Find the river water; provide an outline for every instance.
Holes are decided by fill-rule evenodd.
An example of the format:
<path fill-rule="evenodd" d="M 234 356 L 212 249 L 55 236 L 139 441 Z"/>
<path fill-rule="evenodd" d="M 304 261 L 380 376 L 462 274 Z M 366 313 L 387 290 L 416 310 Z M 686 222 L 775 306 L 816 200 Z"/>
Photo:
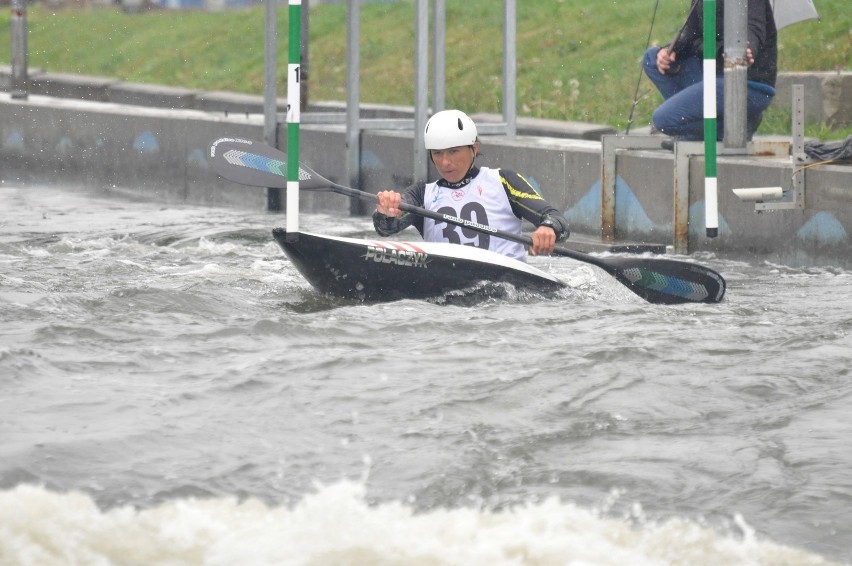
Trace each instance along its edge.
<path fill-rule="evenodd" d="M 700 256 L 692 258 L 723 273 L 729 285 L 723 304 L 662 306 L 645 303 L 599 269 L 564 258 L 530 258 L 532 263 L 571 284 L 557 296 L 540 297 L 520 289 L 481 290 L 434 300 L 362 305 L 318 297 L 272 241 L 270 230 L 285 223 L 283 216 L 226 209 L 167 205 L 70 190 L 2 185 L 0 194 L 0 564 L 565 565 L 796 565 L 852 562 L 852 377 L 850 373 L 852 272 L 833 268 L 797 268 Z M 315 232 L 373 238 L 369 219 L 302 214 L 301 228 Z"/>

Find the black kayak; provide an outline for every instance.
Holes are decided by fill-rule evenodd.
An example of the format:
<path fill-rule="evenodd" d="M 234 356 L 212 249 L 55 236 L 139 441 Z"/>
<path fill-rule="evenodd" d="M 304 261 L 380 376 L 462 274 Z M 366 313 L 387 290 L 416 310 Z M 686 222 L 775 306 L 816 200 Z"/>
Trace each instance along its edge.
<path fill-rule="evenodd" d="M 338 297 L 367 302 L 381 302 L 405 299 L 422 299 L 442 296 L 449 292 L 473 288 L 483 283 L 507 283 L 519 288 L 542 292 L 556 291 L 566 285 L 554 277 L 523 262 L 487 250 L 455 244 L 428 242 L 405 242 L 385 240 L 370 240 L 331 236 L 304 232 L 289 234 L 281 227 L 272 231 L 274 238 L 298 270 L 317 291 Z"/>
<path fill-rule="evenodd" d="M 565 286 L 553 277 L 522 262 L 479 250 L 451 244 L 395 244 L 308 234 L 297 230 L 298 222 L 292 222 L 289 236 L 280 228 L 273 232 L 280 245 L 302 273 L 318 290 L 335 295 L 376 301 L 435 296 L 482 282 L 505 282 L 536 289 L 558 289 Z M 552 253 L 599 267 L 638 296 L 653 304 L 719 303 L 725 295 L 726 282 L 718 272 L 694 262 L 646 257 L 599 257 L 557 245 Z M 376 202 L 377 195 L 331 182 L 303 164 L 298 163 L 298 182 L 287 180 L 287 155 L 271 146 L 249 140 L 225 137 L 211 143 L 208 157 L 211 168 L 225 179 L 250 186 L 285 189 L 312 190 L 330 190 L 347 196 Z M 533 242 L 529 236 L 508 232 L 402 202 L 399 210 L 530 246 Z"/>

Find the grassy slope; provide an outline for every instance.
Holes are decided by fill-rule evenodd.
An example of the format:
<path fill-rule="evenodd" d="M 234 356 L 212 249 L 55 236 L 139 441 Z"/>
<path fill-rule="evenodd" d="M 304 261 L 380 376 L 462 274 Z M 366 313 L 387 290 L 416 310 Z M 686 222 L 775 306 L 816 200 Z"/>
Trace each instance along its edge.
<path fill-rule="evenodd" d="M 260 94 L 263 88 L 264 6 L 217 13 L 170 10 L 128 15 L 110 8 L 51 10 L 36 5 L 28 10 L 29 65 L 51 71 L 116 77 L 129 81 Z M 537 0 L 519 3 L 517 18 L 518 42 L 518 107 L 520 115 L 610 124 L 622 131 L 627 123 L 639 74 L 639 60 L 644 50 L 655 4 L 654 0 Z M 447 3 L 447 105 L 473 112 L 500 112 L 501 105 L 502 2 L 495 0 L 458 0 Z M 361 11 L 361 100 L 367 102 L 413 105 L 414 1 L 365 4 Z M 847 0 L 816 0 L 823 20 L 800 23 L 780 31 L 779 67 L 782 71 L 850 69 L 852 58 L 852 19 Z M 310 100 L 345 100 L 345 66 L 346 4 L 322 5 L 310 11 L 309 94 Z M 651 38 L 652 43 L 666 43 L 680 24 L 688 2 L 660 2 Z M 646 78 L 642 78 L 633 127 L 648 123 L 651 112 L 660 99 Z M 789 111 L 775 110 L 766 117 L 761 133 L 789 133 Z M 10 61 L 9 10 L 0 12 L 0 64 Z M 287 62 L 287 7 L 279 8 L 279 69 Z M 845 137 L 852 129 L 833 131 L 811 125 L 807 134 L 825 138 Z M 279 89 L 283 97 L 286 89 L 282 79 Z"/>

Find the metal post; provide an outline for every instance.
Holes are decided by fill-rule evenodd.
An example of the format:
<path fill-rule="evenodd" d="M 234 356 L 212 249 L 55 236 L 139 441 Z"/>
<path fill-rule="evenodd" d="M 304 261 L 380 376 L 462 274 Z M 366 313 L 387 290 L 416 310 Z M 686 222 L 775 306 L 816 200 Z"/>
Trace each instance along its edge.
<path fill-rule="evenodd" d="M 446 59 L 445 55 L 446 41 L 446 35 L 445 31 L 446 21 L 446 11 L 445 0 L 434 0 L 433 14 L 434 14 L 433 77 L 432 113 L 434 113 L 445 109 L 445 75 Z"/>
<path fill-rule="evenodd" d="M 748 67 L 746 58 L 747 34 L 748 0 L 724 0 L 724 118 L 724 147 L 729 148 L 746 148 L 746 123 L 747 71 Z"/>
<path fill-rule="evenodd" d="M 300 34 L 302 39 L 301 44 L 300 100 L 301 110 L 307 112 L 308 100 L 309 53 L 308 49 L 309 43 L 309 15 L 310 1 L 308 1 L 306 6 L 301 11 L 301 30 Z"/>
<path fill-rule="evenodd" d="M 506 136 L 516 136 L 517 111 L 516 104 L 516 24 L 516 0 L 504 0 L 504 27 L 503 62 L 503 116 L 507 126 Z"/>
<path fill-rule="evenodd" d="M 428 106 L 428 31 L 429 17 L 427 0 L 416 0 L 415 60 L 414 65 L 415 73 L 415 97 L 414 104 L 415 108 L 414 125 L 414 182 L 426 182 L 428 173 L 428 165 L 426 156 L 424 131 Z"/>
<path fill-rule="evenodd" d="M 805 123 L 804 106 L 804 85 L 797 84 L 793 86 L 793 106 L 792 129 L 793 141 L 791 158 L 794 170 L 793 189 L 793 205 L 800 210 L 804 210 L 805 206 L 805 179 L 806 169 L 799 170 L 802 166 L 807 161 L 807 157 L 804 151 L 804 127 Z"/>
<path fill-rule="evenodd" d="M 356 188 L 360 186 L 360 52 L 359 46 L 360 26 L 360 0 L 347 0 L 347 96 L 346 119 L 346 168 L 348 185 Z M 350 199 L 350 214 L 355 215 L 360 214 L 360 204 L 359 199 Z"/>
<path fill-rule="evenodd" d="M 28 63 L 27 40 L 26 9 L 26 0 L 12 0 L 11 7 L 11 53 L 12 57 L 11 98 L 26 99 L 28 95 L 27 67 Z"/>
<path fill-rule="evenodd" d="M 265 37 L 264 60 L 264 141 L 269 145 L 277 148 L 277 79 L 276 75 L 277 65 L 277 0 L 266 0 L 265 5 Z M 281 205 L 280 188 L 267 187 L 266 191 L 267 195 L 267 211 L 281 211 Z"/>
<path fill-rule="evenodd" d="M 791 162 L 793 169 L 792 185 L 788 200 L 777 202 L 756 202 L 755 207 L 756 212 L 788 210 L 805 210 L 805 177 L 807 169 L 802 167 L 807 161 L 807 156 L 804 152 L 804 125 L 805 121 L 804 106 L 804 85 L 795 83 L 792 87 L 792 133 Z M 783 191 L 784 196 L 787 197 L 787 191 Z"/>

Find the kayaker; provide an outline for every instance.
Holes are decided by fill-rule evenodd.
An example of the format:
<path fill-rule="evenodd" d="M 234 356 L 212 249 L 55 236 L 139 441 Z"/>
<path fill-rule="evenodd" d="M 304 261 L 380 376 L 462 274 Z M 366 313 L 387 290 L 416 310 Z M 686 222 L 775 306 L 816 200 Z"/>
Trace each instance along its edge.
<path fill-rule="evenodd" d="M 556 244 L 569 236 L 568 223 L 562 214 L 542 197 L 522 175 L 510 170 L 478 167 L 474 163 L 480 148 L 476 125 L 468 115 L 458 110 L 444 110 L 432 116 L 425 126 L 425 146 L 440 176 L 437 181 L 412 185 L 402 193 L 390 190 L 379 192 L 377 208 L 373 215 L 374 227 L 381 236 L 389 236 L 413 225 L 426 241 L 457 243 L 487 249 L 524 261 L 526 255 L 523 244 L 402 211 L 398 208 L 402 202 L 520 235 L 524 218 L 537 227 L 530 235 L 533 243 L 529 250 L 532 255 L 551 254 Z"/>

